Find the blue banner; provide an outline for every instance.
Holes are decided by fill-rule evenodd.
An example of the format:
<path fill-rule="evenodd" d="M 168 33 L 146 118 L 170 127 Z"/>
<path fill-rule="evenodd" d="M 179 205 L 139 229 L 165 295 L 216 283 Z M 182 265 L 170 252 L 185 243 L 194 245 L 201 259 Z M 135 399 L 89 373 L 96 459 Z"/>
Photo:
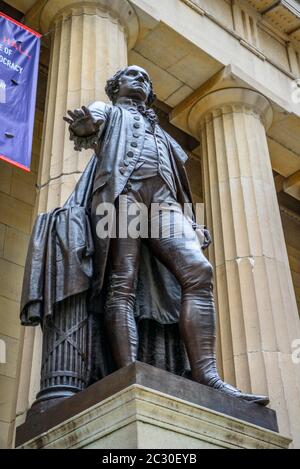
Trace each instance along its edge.
<path fill-rule="evenodd" d="M 19 23 L 0 12 L 0 158 L 30 172 L 30 167 L 34 121 L 40 45 L 40 34 Z"/>

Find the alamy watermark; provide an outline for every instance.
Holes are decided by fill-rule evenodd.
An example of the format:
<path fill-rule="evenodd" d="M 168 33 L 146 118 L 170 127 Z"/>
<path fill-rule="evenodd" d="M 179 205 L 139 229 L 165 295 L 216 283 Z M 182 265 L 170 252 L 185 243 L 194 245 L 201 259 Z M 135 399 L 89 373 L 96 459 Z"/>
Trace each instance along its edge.
<path fill-rule="evenodd" d="M 118 202 L 118 209 L 113 203 L 102 203 L 98 205 L 96 212 L 98 219 L 96 230 L 97 235 L 99 239 L 114 238 L 126 239 L 129 238 L 134 239 L 141 238 L 145 239 L 149 238 L 153 239 L 162 238 L 184 238 L 188 241 L 195 239 L 195 231 L 201 231 L 204 227 L 202 223 L 204 219 L 204 204 L 196 204 L 193 212 L 193 205 L 190 203 L 184 203 L 183 211 L 179 204 L 166 202 L 158 203 L 151 203 L 149 207 L 146 204 L 130 200 L 127 195 L 120 195 Z"/>
<path fill-rule="evenodd" d="M 6 364 L 7 362 L 7 351 L 6 342 L 2 339 L 0 339 L 0 364 Z"/>

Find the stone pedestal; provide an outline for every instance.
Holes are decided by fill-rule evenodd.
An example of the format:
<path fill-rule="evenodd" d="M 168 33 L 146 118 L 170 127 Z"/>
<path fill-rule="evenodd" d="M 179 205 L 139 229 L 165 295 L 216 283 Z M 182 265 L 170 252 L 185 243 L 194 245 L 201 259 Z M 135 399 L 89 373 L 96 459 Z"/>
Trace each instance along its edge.
<path fill-rule="evenodd" d="M 46 412 L 29 417 L 25 423 L 17 429 L 17 447 L 31 449 L 54 448 L 69 449 L 73 448 L 98 449 L 206 449 L 216 448 L 283 449 L 289 447 L 290 440 L 277 433 L 277 424 L 275 412 L 270 409 L 243 402 L 189 380 L 171 374 L 148 365 L 137 362 L 109 376 L 75 396 L 58 404 Z"/>

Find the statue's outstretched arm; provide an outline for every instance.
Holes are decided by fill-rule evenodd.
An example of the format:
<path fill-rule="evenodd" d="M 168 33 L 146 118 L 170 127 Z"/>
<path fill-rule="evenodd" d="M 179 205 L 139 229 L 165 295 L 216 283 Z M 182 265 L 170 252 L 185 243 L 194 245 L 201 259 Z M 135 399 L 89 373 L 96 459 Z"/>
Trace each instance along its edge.
<path fill-rule="evenodd" d="M 69 110 L 67 111 L 68 115 L 63 118 L 69 125 L 70 136 L 70 140 L 74 141 L 74 147 L 76 151 L 80 151 L 83 149 L 96 149 L 105 124 L 106 114 L 102 108 L 103 107 L 96 104 L 103 104 L 101 103 L 95 103 L 88 108 L 84 106 L 80 109 L 76 109 L 73 111 Z"/>

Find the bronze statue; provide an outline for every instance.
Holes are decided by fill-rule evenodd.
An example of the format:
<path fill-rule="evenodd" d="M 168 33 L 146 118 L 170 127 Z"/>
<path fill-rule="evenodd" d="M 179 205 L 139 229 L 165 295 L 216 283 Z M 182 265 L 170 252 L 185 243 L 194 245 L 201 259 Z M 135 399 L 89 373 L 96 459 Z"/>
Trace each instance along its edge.
<path fill-rule="evenodd" d="M 69 117 L 64 118 L 69 125 L 70 135 L 77 150 L 93 148 L 95 153 L 71 197 L 63 207 L 38 218 L 31 238 L 23 289 L 21 318 L 24 325 L 43 324 L 44 338 L 41 399 L 66 397 L 88 385 L 92 381 L 139 359 L 183 375 L 190 365 L 192 379 L 227 394 L 247 401 L 265 405 L 269 402 L 267 397 L 243 393 L 220 379 L 216 368 L 215 345 L 216 333 L 213 291 L 213 268 L 202 252 L 211 242 L 209 232 L 196 224 L 193 213 L 185 214 L 184 207 L 192 201 L 188 180 L 184 166 L 187 156 L 178 144 L 160 127 L 155 113 L 150 107 L 155 98 L 148 72 L 137 66 L 130 66 L 118 72 L 107 82 L 106 91 L 112 104 L 97 102 L 86 108 L 68 111 Z M 126 195 L 126 211 L 130 205 L 147 207 L 146 222 L 149 229 L 146 237 L 121 236 L 118 222 L 124 209 L 120 198 Z M 93 360 L 100 360 L 97 378 L 86 378 L 86 372 L 94 368 Z M 180 236 L 163 235 L 174 231 L 174 215 L 183 229 Z M 167 359 L 163 340 L 173 341 L 172 351 Z M 103 236 L 103 225 L 99 229 L 99 222 L 105 219 L 110 227 L 107 237 Z M 115 208 L 112 224 L 105 210 L 110 204 Z M 152 226 L 161 224 L 161 230 L 157 236 L 149 236 Z M 78 361 L 69 358 L 66 342 L 76 355 Z M 160 212 L 151 213 L 152 204 L 163 204 Z M 164 338 L 157 343 L 158 327 L 162 334 Z M 127 219 L 127 230 L 134 217 L 129 215 Z M 162 211 L 174 214 L 164 218 Z M 204 236 L 200 245 L 198 233 Z M 95 329 L 101 329 L 96 339 Z M 89 317 L 93 318 L 88 329 Z"/>

